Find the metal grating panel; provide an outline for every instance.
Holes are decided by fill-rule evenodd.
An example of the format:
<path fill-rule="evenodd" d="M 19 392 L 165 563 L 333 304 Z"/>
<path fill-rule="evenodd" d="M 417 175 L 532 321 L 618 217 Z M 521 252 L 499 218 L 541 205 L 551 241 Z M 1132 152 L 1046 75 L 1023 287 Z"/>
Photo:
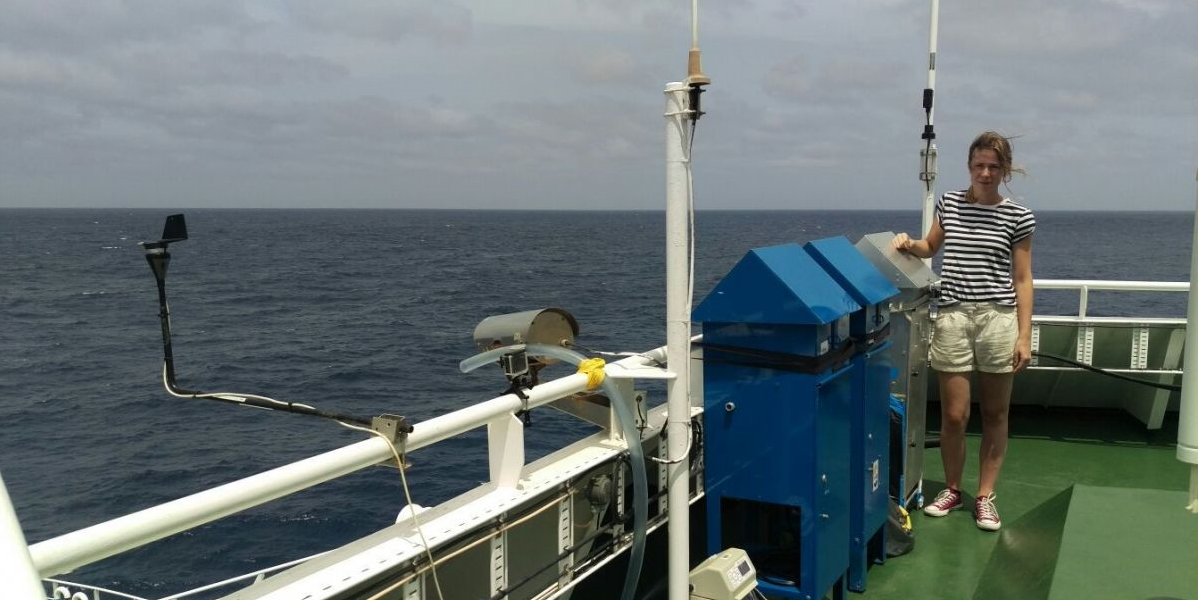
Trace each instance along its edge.
<path fill-rule="evenodd" d="M 507 566 L 506 549 L 508 533 L 506 531 L 491 538 L 490 543 L 490 587 L 491 595 L 495 596 L 505 589 L 507 585 Z"/>
<path fill-rule="evenodd" d="M 422 575 L 404 584 L 402 591 L 402 600 L 423 600 L 423 584 L 425 577 Z"/>
<path fill-rule="evenodd" d="M 1076 360 L 1088 365 L 1092 364 L 1093 358 L 1094 332 L 1094 328 L 1088 326 L 1084 327 L 1080 327 L 1077 332 L 1077 345 Z"/>
<path fill-rule="evenodd" d="M 1040 348 L 1040 324 L 1033 324 L 1031 334 L 1031 350 L 1033 354 L 1031 358 L 1030 366 L 1038 366 L 1039 362 L 1038 356 L 1036 354 Z"/>
<path fill-rule="evenodd" d="M 567 584 L 571 579 L 574 557 L 573 552 L 568 552 L 574 544 L 572 507 L 574 502 L 572 493 L 558 502 L 558 553 L 565 556 L 558 564 L 559 580 L 559 587 Z"/>
<path fill-rule="evenodd" d="M 1148 328 L 1142 327 L 1138 327 L 1133 330 L 1130 367 L 1134 369 L 1147 369 L 1150 330 Z"/>

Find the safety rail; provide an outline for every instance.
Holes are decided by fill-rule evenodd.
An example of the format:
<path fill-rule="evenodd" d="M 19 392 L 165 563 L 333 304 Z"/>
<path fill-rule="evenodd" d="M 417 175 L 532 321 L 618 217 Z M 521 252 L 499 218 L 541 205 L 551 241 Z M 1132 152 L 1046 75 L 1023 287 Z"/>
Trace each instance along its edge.
<path fill-rule="evenodd" d="M 392 460 L 391 448 L 385 440 L 374 437 L 366 440 L 175 500 L 31 545 L 28 550 L 39 577 L 45 579 L 80 567 L 359 470 Z M 418 423 L 400 446 L 402 452 L 411 452 L 480 427 L 508 421 L 518 413 L 562 399 L 588 389 L 588 375 L 577 373 L 542 383 L 526 392 L 527 400 L 513 394 L 506 394 Z M 523 439 L 512 439 L 513 431 L 507 427 L 488 427 L 488 446 L 491 457 L 492 482 L 508 477 L 523 464 Z M 669 378 L 674 375 L 662 369 L 667 355 L 664 346 L 640 354 L 632 355 L 607 365 L 606 375 L 614 379 Z M 168 598 L 182 598 L 188 592 Z"/>
<path fill-rule="evenodd" d="M 1090 291 L 1147 292 L 1175 293 L 1190 291 L 1190 282 L 1173 282 L 1045 279 L 1034 281 L 1035 290 L 1077 290 L 1078 307 L 1075 315 L 1033 315 L 1031 337 L 1033 357 L 1029 372 L 1016 380 L 1017 395 L 1023 402 L 1047 405 L 1109 406 L 1122 408 L 1144 422 L 1148 429 L 1160 429 L 1170 405 L 1176 405 L 1176 393 L 1170 391 L 1170 386 L 1176 386 L 1182 373 L 1186 325 L 1186 317 L 1146 317 L 1130 315 L 1094 317 L 1088 315 Z M 1096 369 L 1116 377 L 1125 376 L 1124 381 L 1115 381 L 1086 371 Z"/>
<path fill-rule="evenodd" d="M 91 585 L 57 579 L 44 579 L 43 584 L 48 586 L 49 592 L 46 600 L 111 600 L 115 599 L 134 600 L 150 600 L 150 599 Z M 257 580 L 269 574 L 298 565 L 326 554 L 322 553 L 290 561 L 175 594 L 165 596 L 159 600 L 177 600 L 251 580 Z"/>
<path fill-rule="evenodd" d="M 47 600 L 113 600 L 117 599 L 130 600 L 148 600 L 148 599 L 96 586 L 53 579 L 45 579 L 44 583 L 48 590 Z"/>
<path fill-rule="evenodd" d="M 1072 280 L 1050 279 L 1035 279 L 1033 285 L 1036 290 L 1077 290 L 1079 294 L 1079 305 L 1076 317 L 1085 318 L 1087 314 L 1090 291 L 1166 292 L 1188 292 L 1190 288 L 1190 282 L 1115 281 L 1111 280 Z"/>

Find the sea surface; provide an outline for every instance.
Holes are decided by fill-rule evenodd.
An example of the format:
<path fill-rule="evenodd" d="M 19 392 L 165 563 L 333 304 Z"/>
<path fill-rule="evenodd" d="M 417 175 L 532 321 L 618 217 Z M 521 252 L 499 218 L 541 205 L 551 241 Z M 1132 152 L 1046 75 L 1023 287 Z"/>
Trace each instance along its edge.
<path fill-rule="evenodd" d="M 179 384 L 190 389 L 255 393 L 353 415 L 402 414 L 417 422 L 499 395 L 506 386 L 499 373 L 486 368 L 463 376 L 457 363 L 475 352 L 470 340 L 474 325 L 489 315 L 553 306 L 572 311 L 582 327 L 577 342 L 590 349 L 639 352 L 664 344 L 664 214 L 660 212 L 564 212 L 300 210 L 191 210 L 186 212 L 191 240 L 173 245 L 168 285 Z M 155 283 L 137 242 L 158 239 L 167 210 L 0 210 L 0 469 L 28 539 L 32 543 L 358 441 L 364 436 L 325 420 L 168 396 L 161 385 L 162 348 Z M 395 470 L 372 468 L 78 570 L 66 578 L 155 598 L 336 547 L 391 523 L 405 502 Z M 1039 212 L 1032 259 L 1036 278 L 1188 281 L 1194 215 L 1186 213 Z M 918 231 L 917 212 L 855 211 L 711 212 L 696 215 L 696 303 L 752 247 L 882 231 Z M 412 454 L 411 489 L 418 504 L 434 505 L 486 480 L 485 437 L 478 431 Z M 1088 313 L 1096 315 L 1185 316 L 1186 294 L 1092 293 Z M 535 412 L 527 441 L 530 459 L 587 433 L 588 428 L 545 408 Z M 1039 291 L 1037 314 L 1076 312 L 1076 293 Z"/>

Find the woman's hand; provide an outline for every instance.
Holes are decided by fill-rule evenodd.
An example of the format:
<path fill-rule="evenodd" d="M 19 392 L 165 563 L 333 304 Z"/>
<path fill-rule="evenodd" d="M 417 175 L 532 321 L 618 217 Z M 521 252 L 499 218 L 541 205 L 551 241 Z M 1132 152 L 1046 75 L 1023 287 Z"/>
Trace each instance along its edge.
<path fill-rule="evenodd" d="M 925 238 L 921 240 L 914 240 L 906 233 L 899 233 L 892 239 L 892 247 L 901 252 L 909 254 L 919 258 L 931 258 L 939 251 L 944 238 L 944 232 L 938 218 L 934 218 Z"/>
<path fill-rule="evenodd" d="M 898 233 L 892 241 L 892 246 L 896 249 L 902 252 L 909 252 L 914 244 L 914 242 L 907 233 Z"/>
<path fill-rule="evenodd" d="M 1012 358 L 1012 365 L 1015 372 L 1021 371 L 1031 364 L 1031 357 L 1030 339 L 1019 337 L 1016 342 Z"/>

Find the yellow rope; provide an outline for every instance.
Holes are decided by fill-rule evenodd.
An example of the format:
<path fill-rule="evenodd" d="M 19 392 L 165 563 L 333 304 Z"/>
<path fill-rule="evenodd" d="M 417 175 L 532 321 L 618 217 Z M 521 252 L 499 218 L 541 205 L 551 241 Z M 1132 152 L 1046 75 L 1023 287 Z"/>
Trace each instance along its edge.
<path fill-rule="evenodd" d="M 603 382 L 605 375 L 604 367 L 606 362 L 600 358 L 592 358 L 581 361 L 578 366 L 578 373 L 588 375 L 587 389 L 592 389 L 597 388 Z"/>

